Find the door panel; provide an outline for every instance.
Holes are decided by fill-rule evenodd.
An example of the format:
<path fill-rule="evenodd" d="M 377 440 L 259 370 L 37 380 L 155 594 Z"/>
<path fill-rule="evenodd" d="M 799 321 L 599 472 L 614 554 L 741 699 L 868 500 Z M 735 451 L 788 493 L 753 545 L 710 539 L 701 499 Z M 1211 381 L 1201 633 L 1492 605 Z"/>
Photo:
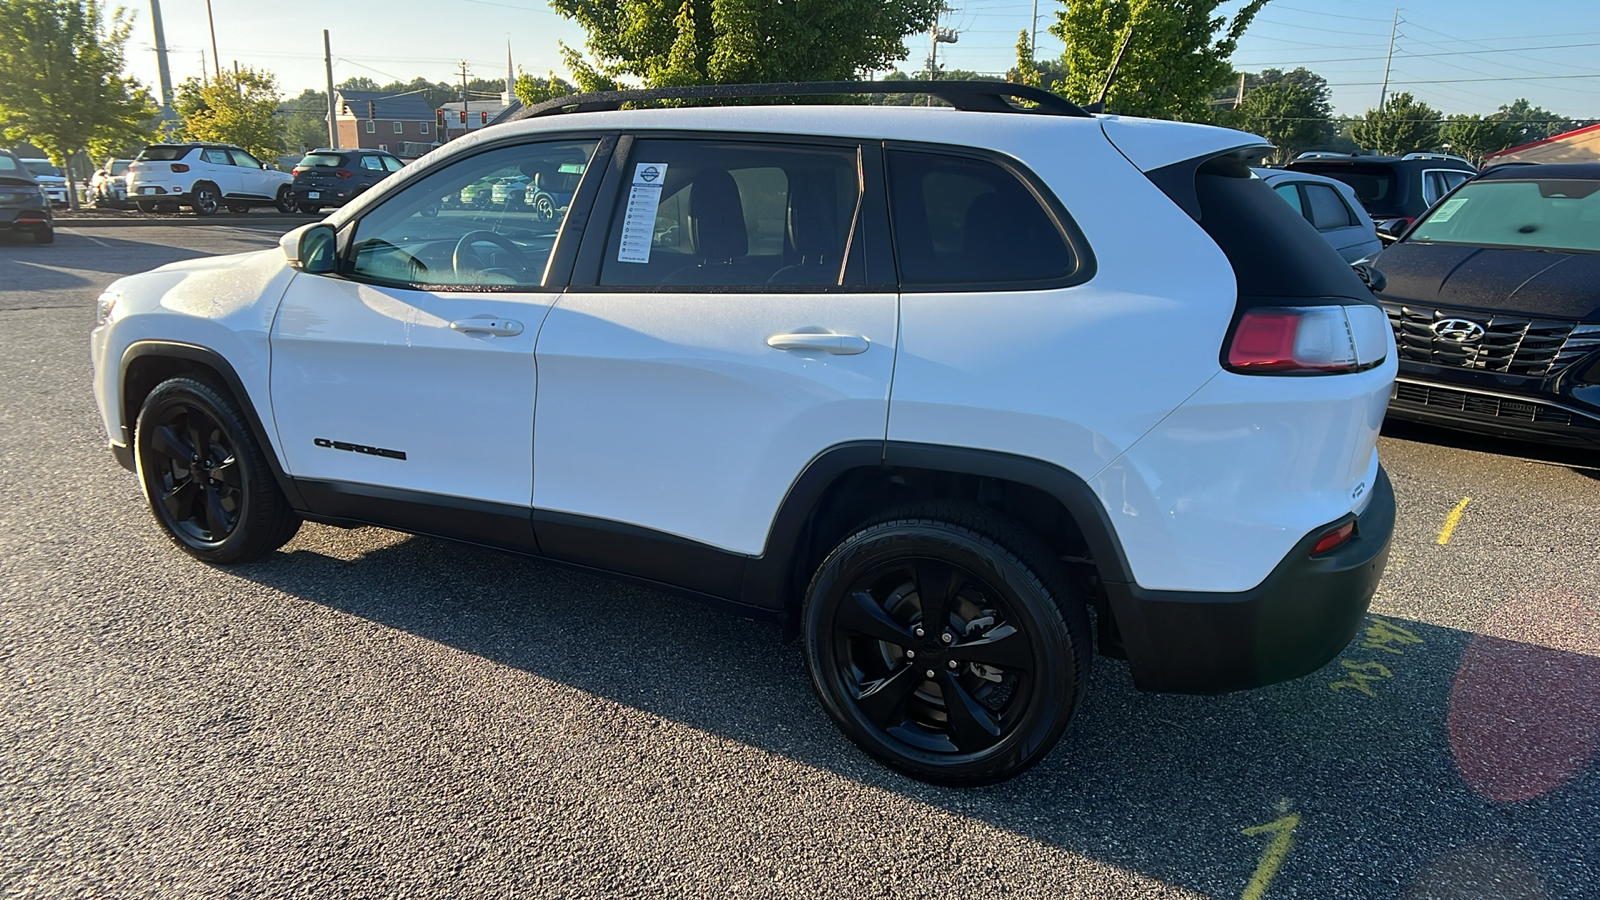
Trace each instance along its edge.
<path fill-rule="evenodd" d="M 551 312 L 538 341 L 540 379 L 534 498 L 536 508 L 630 523 L 747 555 L 761 555 L 773 517 L 791 484 L 812 458 L 834 443 L 884 439 L 897 316 L 895 294 L 779 294 L 567 293 Z M 767 343 L 774 335 L 823 331 L 866 338 L 866 351 L 847 355 L 812 349 L 777 349 Z"/>

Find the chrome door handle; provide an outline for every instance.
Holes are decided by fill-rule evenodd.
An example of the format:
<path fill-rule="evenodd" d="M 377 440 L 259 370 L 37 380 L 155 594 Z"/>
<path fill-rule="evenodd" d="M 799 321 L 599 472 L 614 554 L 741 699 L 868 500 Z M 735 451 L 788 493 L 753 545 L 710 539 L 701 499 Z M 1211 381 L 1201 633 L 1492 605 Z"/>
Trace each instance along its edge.
<path fill-rule="evenodd" d="M 866 352 L 869 348 L 871 342 L 863 336 L 826 333 L 781 333 L 770 336 L 766 342 L 769 347 L 781 350 L 805 350 L 840 355 L 854 355 Z"/>
<path fill-rule="evenodd" d="M 485 334 L 495 336 L 512 336 L 520 334 L 523 330 L 522 323 L 509 319 L 483 317 L 452 321 L 449 326 L 452 330 L 467 334 Z"/>

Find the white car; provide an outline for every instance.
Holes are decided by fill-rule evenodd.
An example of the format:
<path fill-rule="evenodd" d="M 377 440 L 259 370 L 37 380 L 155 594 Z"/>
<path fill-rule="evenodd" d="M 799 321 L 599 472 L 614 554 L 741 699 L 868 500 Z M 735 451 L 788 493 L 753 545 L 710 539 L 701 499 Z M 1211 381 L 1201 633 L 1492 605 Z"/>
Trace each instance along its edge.
<path fill-rule="evenodd" d="M 21 159 L 24 166 L 34 177 L 50 202 L 54 206 L 67 206 L 69 202 L 67 180 L 60 168 L 47 159 L 37 158 Z"/>
<path fill-rule="evenodd" d="M 143 212 L 174 212 L 182 205 L 190 206 L 198 216 L 211 216 L 224 207 L 241 214 L 258 205 L 273 206 L 281 212 L 293 212 L 291 189 L 293 176 L 261 162 L 242 149 L 231 145 L 195 142 L 178 144 L 153 144 L 142 150 L 126 172 L 127 194 Z"/>
<path fill-rule="evenodd" d="M 1259 168 L 1252 171 L 1312 225 L 1346 262 L 1354 263 L 1377 254 L 1383 249 L 1373 221 L 1361 205 L 1353 188 L 1338 180 L 1306 172 L 1279 169 Z"/>
<path fill-rule="evenodd" d="M 1394 522 L 1394 496 L 1374 449 L 1397 367 L 1392 333 L 1372 295 L 1315 231 L 1247 169 L 1261 138 L 1215 127 L 1091 115 L 1052 94 L 999 81 L 915 86 L 958 109 L 833 104 L 619 109 L 628 100 L 838 92 L 840 85 L 682 88 L 561 98 L 444 146 L 320 222 L 289 232 L 278 250 L 182 262 L 116 281 L 102 297 L 91 339 L 95 392 L 114 456 L 138 475 L 157 523 L 185 553 L 221 565 L 270 556 L 306 520 L 342 526 L 372 524 L 510 550 L 723 602 L 797 627 L 823 708 L 867 752 L 918 779 L 972 785 L 1008 778 L 1047 754 L 1084 696 L 1093 652 L 1125 658 L 1142 689 L 1213 694 L 1304 676 L 1329 662 L 1356 633 L 1383 570 Z M 439 197 L 515 175 L 576 186 L 563 215 L 546 222 L 535 210 L 439 211 Z"/>

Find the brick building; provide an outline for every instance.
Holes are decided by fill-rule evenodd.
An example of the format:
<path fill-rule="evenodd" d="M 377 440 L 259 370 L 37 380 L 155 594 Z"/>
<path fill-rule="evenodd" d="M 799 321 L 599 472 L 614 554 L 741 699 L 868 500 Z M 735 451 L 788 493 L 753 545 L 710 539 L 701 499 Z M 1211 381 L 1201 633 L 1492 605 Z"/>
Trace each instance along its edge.
<path fill-rule="evenodd" d="M 419 93 L 391 96 L 375 92 L 336 90 L 339 147 L 384 150 L 404 158 L 422 155 L 402 151 L 430 148 L 446 138 L 436 133 L 435 112 Z"/>

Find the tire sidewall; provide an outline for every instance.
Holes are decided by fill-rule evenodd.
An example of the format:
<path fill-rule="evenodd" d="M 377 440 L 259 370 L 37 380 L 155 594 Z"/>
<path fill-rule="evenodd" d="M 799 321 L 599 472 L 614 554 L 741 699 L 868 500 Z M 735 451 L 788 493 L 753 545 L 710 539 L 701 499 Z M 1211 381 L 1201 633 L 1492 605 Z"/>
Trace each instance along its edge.
<path fill-rule="evenodd" d="M 249 541 L 248 524 L 256 501 L 258 474 L 243 442 L 254 438 L 236 431 L 237 414 L 223 405 L 214 390 L 197 382 L 174 381 L 158 385 L 147 397 L 136 420 L 134 453 L 140 485 L 152 513 L 170 538 L 188 553 L 206 561 L 227 562 L 238 556 L 240 545 Z M 228 441 L 240 473 L 241 501 L 233 531 L 221 542 L 208 545 L 193 542 L 170 523 L 157 498 L 157 473 L 149 468 L 150 430 L 164 413 L 179 405 L 193 406 L 201 409 L 219 425 Z"/>
<path fill-rule="evenodd" d="M 279 187 L 274 202 L 274 206 L 280 213 L 289 214 L 295 211 L 295 204 L 292 194 L 291 185 L 286 184 Z"/>
<path fill-rule="evenodd" d="M 215 186 L 208 182 L 201 182 L 195 186 L 192 196 L 191 207 L 197 216 L 208 217 L 216 214 L 221 207 L 222 199 L 220 192 Z"/>
<path fill-rule="evenodd" d="M 972 785 L 1007 779 L 1043 757 L 1058 739 L 1072 713 L 1081 686 L 1071 683 L 1077 670 L 1071 644 L 1041 580 L 1009 551 L 998 552 L 968 531 L 942 522 L 890 522 L 868 528 L 847 539 L 825 560 L 808 592 L 802 623 L 808 665 L 816 690 L 830 716 L 858 746 L 889 765 L 926 781 Z M 978 754 L 959 755 L 931 753 L 892 739 L 860 712 L 838 674 L 831 618 L 857 576 L 883 563 L 914 557 L 931 557 L 953 562 L 980 577 L 1001 594 L 1016 627 L 1025 627 L 1039 672 L 1024 720 L 998 744 Z"/>

